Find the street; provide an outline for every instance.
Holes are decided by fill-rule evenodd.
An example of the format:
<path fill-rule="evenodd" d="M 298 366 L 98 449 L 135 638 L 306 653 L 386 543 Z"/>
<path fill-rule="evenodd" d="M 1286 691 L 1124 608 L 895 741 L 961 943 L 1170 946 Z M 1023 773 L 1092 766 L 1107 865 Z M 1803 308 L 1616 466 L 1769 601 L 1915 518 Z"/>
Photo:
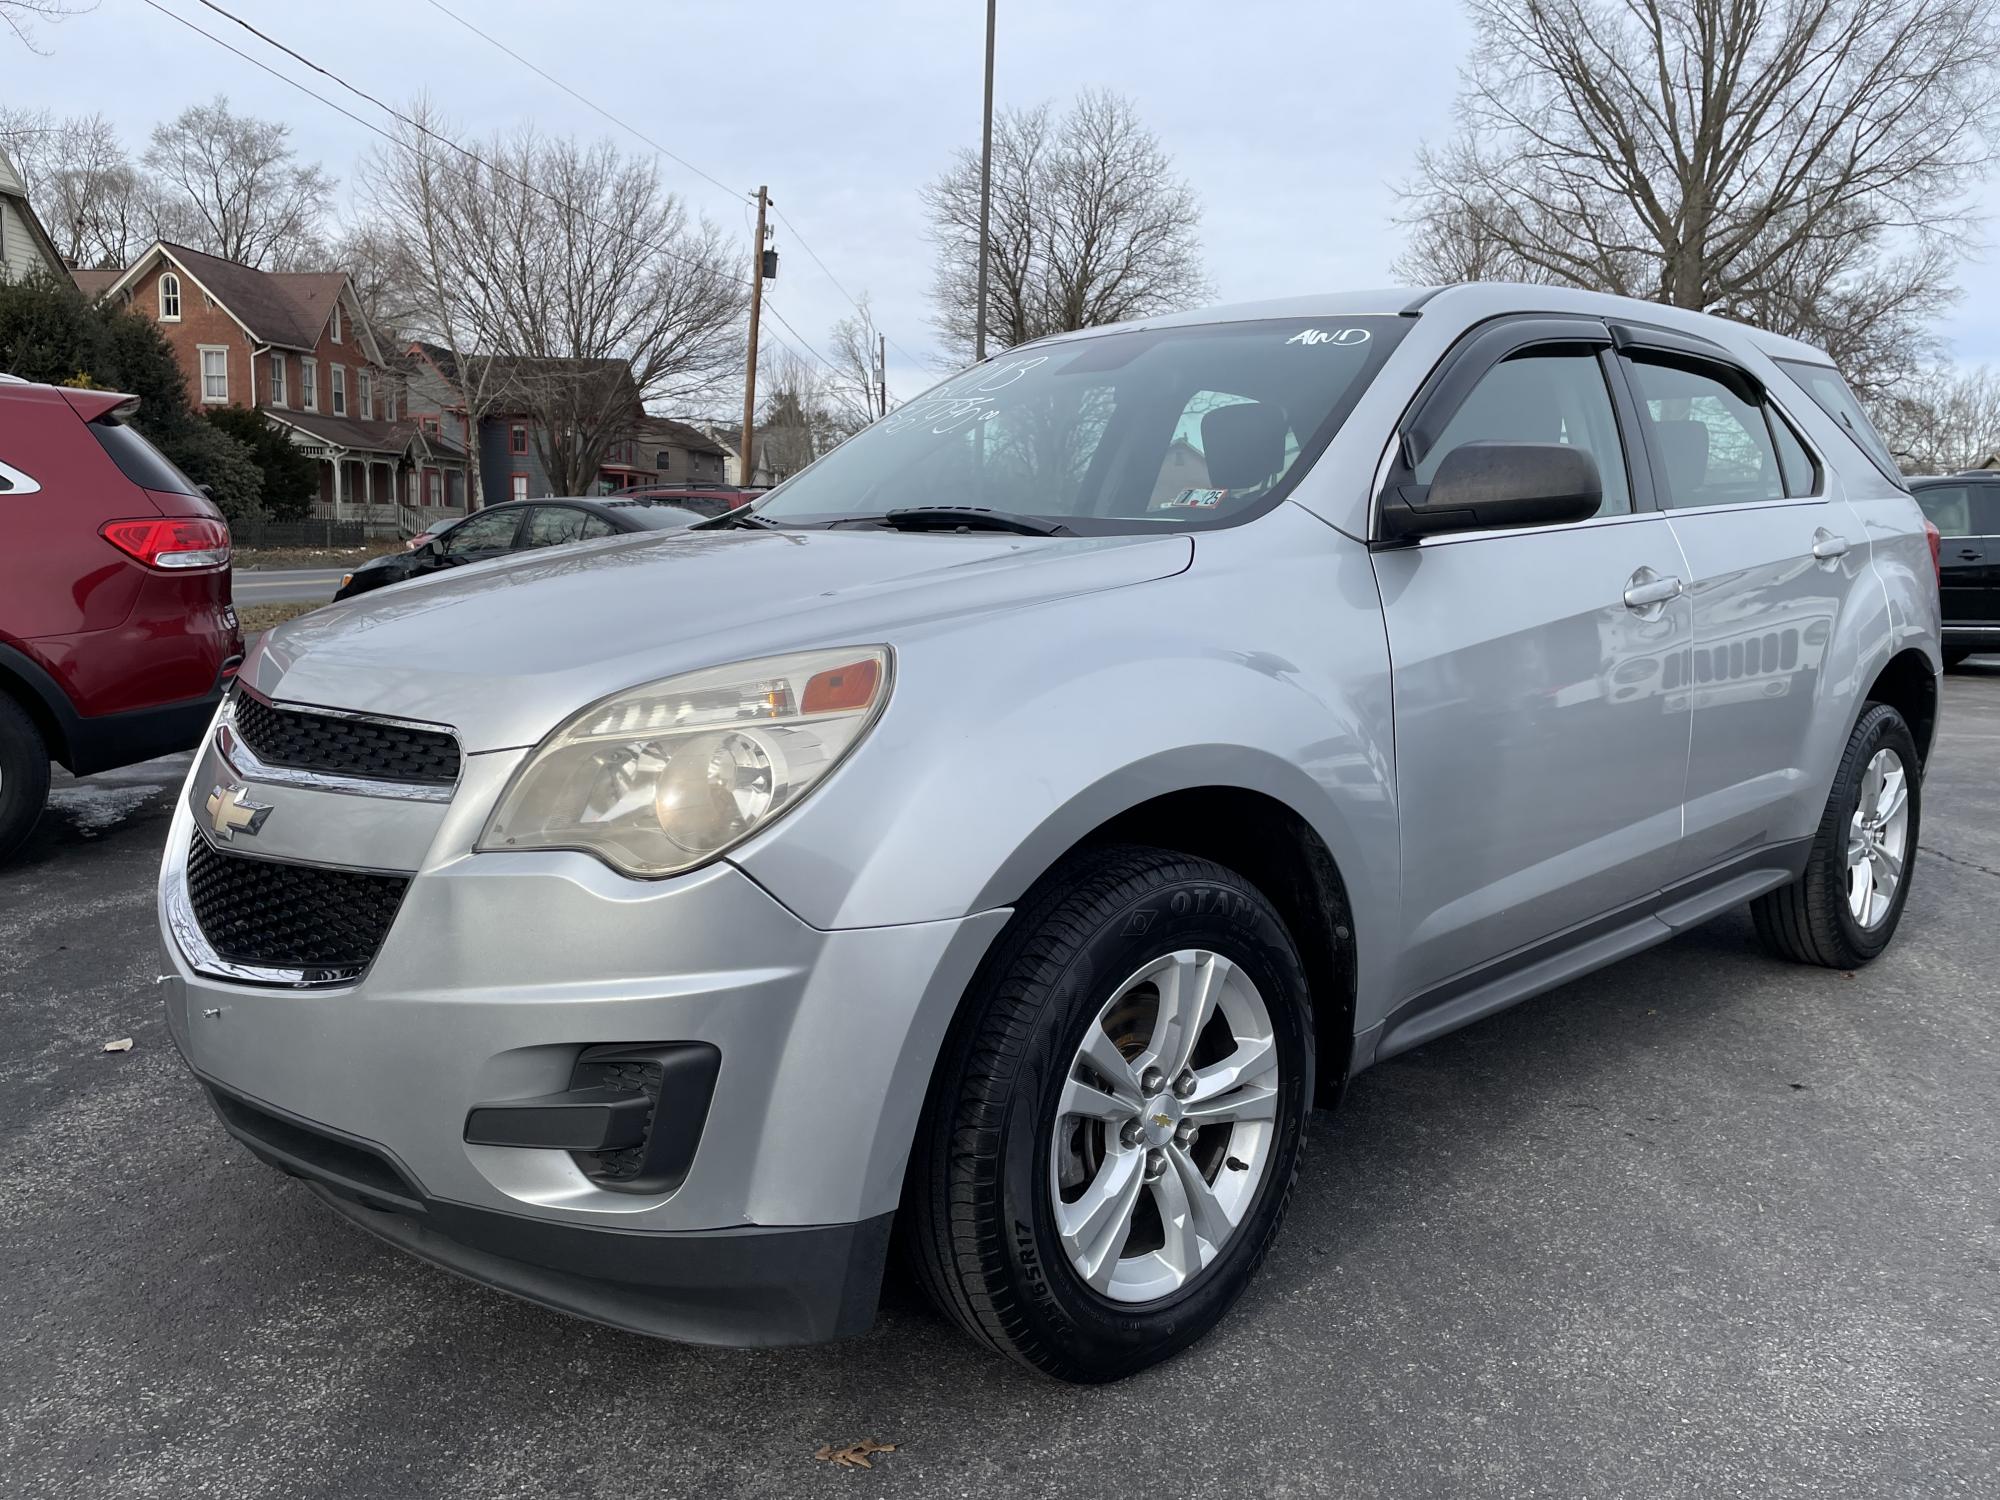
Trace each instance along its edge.
<path fill-rule="evenodd" d="M 238 606 L 295 603 L 323 603 L 329 601 L 344 576 L 353 569 L 344 567 L 258 571 L 235 569 L 232 578 L 232 597 Z"/>
<path fill-rule="evenodd" d="M 1900 934 L 1885 958 L 1855 975 L 1786 966 L 1760 955 L 1743 911 L 1364 1074 L 1337 1115 L 1318 1115 L 1288 1224 L 1250 1292 L 1205 1344 L 1127 1383 L 1091 1390 L 1051 1385 L 972 1347 L 893 1272 L 877 1328 L 841 1346 L 743 1352 L 656 1343 L 542 1311 L 405 1258 L 352 1227 L 228 1139 L 174 1053 L 156 1003 L 152 879 L 183 756 L 56 787 L 52 809 L 0 886 L 0 1467 L 19 1496 L 979 1495 L 1988 1496 L 2000 1486 L 2000 1074 L 2000 776 L 2000 658 L 1947 675 L 1942 732 L 1925 781 L 1921 854 Z M 866 1473 L 832 1470 L 814 1451 L 866 1438 L 897 1445 Z M 237 589 L 306 586 L 297 574 L 238 576 Z"/>

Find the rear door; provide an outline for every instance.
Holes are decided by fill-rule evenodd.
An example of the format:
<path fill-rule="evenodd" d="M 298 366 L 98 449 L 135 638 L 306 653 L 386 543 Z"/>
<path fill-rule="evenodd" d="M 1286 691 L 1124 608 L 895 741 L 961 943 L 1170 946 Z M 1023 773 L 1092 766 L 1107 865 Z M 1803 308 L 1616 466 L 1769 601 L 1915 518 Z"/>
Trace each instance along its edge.
<path fill-rule="evenodd" d="M 1656 893 L 1675 873 L 1689 740 L 1686 696 L 1669 691 L 1667 672 L 1691 642 L 1691 607 L 1677 587 L 1685 566 L 1669 525 L 1650 505 L 1650 479 L 1622 432 L 1634 420 L 1612 375 L 1610 333 L 1594 319 L 1517 319 L 1473 335 L 1435 375 L 1405 423 L 1389 483 L 1424 486 L 1453 447 L 1472 440 L 1560 442 L 1586 448 L 1597 461 L 1605 498 L 1595 518 L 1563 525 L 1442 535 L 1373 552 L 1391 650 L 1404 875 L 1399 997 L 1421 1008 L 1445 1004 L 1497 960 L 1524 961 L 1537 944 L 1561 934 L 1580 939 L 1586 924 Z"/>
<path fill-rule="evenodd" d="M 1996 619 L 1990 554 L 1996 549 L 1996 538 L 1986 533 L 1997 529 L 1975 512 L 1987 486 L 1963 482 L 1954 484 L 1926 485 L 1914 491 L 1920 506 L 1940 534 L 1940 586 L 1942 623 L 1947 627 L 1983 623 Z M 1994 497 L 2000 500 L 2000 487 L 1994 487 Z"/>
<path fill-rule="evenodd" d="M 1688 564 L 1694 639 L 1688 666 L 1675 683 L 1693 709 L 1684 854 L 1689 875 L 1711 870 L 1815 825 L 1826 790 L 1808 770 L 1817 714 L 1828 693 L 1853 690 L 1832 681 L 1828 653 L 1840 612 L 1866 566 L 1867 548 L 1857 519 L 1837 492 L 1838 478 L 1819 460 L 1757 379 L 1708 342 L 1647 329 L 1620 328 L 1622 364 L 1640 415 L 1656 489 Z"/>

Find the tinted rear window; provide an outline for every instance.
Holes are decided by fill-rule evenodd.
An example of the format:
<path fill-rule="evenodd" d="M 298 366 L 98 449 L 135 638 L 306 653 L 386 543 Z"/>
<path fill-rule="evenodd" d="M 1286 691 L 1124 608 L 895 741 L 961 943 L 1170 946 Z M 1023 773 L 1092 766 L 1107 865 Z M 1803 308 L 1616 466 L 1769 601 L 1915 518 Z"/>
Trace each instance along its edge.
<path fill-rule="evenodd" d="M 126 478 L 143 488 L 150 490 L 201 496 L 199 488 L 137 431 L 112 419 L 106 418 L 87 423 L 89 429 Z"/>
<path fill-rule="evenodd" d="M 1891 453 L 1847 383 L 1834 367 L 1779 359 L 1777 364 L 1791 376 L 1821 409 L 1839 425 L 1884 475 L 1899 486 L 1908 487 Z"/>

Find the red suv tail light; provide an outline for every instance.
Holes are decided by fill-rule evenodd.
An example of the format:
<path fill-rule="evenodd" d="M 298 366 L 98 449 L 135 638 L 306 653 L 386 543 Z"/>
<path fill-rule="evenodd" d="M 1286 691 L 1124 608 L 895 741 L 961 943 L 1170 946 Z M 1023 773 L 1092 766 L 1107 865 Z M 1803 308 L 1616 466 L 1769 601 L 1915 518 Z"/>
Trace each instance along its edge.
<path fill-rule="evenodd" d="M 212 519 L 175 517 L 108 521 L 101 529 L 101 535 L 115 547 L 146 566 L 164 571 L 181 571 L 226 566 L 230 556 L 230 536 L 226 523 Z"/>
<path fill-rule="evenodd" d="M 1941 534 L 1937 526 L 1928 519 L 1923 523 L 1936 577 L 1941 586 Z"/>

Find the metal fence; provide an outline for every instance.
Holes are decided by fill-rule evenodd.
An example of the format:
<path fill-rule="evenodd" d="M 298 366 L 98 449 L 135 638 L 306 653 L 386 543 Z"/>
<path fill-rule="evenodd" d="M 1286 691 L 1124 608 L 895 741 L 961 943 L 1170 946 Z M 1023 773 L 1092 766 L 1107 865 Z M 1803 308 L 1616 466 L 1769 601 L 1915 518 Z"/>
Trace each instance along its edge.
<path fill-rule="evenodd" d="M 313 519 L 294 521 L 273 521 L 258 517 L 231 522 L 232 545 L 239 549 L 296 548 L 315 547 L 352 547 L 362 545 L 365 539 L 365 523 L 360 520 Z"/>

